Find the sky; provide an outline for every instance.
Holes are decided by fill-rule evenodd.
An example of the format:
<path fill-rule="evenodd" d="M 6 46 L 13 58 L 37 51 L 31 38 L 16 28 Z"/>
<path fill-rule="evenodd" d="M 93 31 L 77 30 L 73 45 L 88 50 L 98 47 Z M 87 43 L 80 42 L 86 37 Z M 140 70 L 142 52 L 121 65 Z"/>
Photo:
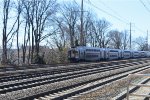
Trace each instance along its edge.
<path fill-rule="evenodd" d="M 89 10 L 90 9 L 95 12 L 98 18 L 103 19 L 103 18 L 110 22 L 112 25 L 111 29 L 116 29 L 120 31 L 122 31 L 127 30 L 129 33 L 130 28 L 130 24 L 131 22 L 131 27 L 132 39 L 134 39 L 140 36 L 146 37 L 147 35 L 147 29 L 149 32 L 149 44 L 150 42 L 150 0 L 83 0 L 84 2 L 84 8 Z M 81 4 L 81 0 L 74 0 L 79 3 L 79 5 Z M 71 0 L 67 0 L 69 1 Z"/>
<path fill-rule="evenodd" d="M 127 30 L 129 33 L 130 27 L 130 22 L 131 24 L 132 40 L 140 36 L 146 37 L 147 35 L 147 29 L 149 32 L 148 38 L 149 40 L 149 45 L 150 43 L 150 0 L 83 0 L 84 2 L 84 10 L 86 11 L 87 9 L 94 12 L 99 19 L 104 19 L 111 23 L 111 29 L 116 29 L 120 31 L 122 31 Z M 79 5 L 81 4 L 81 0 L 75 0 Z M 68 1 L 70 2 L 72 0 L 58 0 L 58 2 L 64 1 Z M 0 39 L 2 39 L 2 35 L 0 35 Z M 3 27 L 1 26 L 0 26 L 1 29 Z M 2 13 L 1 11 L 0 13 Z"/>

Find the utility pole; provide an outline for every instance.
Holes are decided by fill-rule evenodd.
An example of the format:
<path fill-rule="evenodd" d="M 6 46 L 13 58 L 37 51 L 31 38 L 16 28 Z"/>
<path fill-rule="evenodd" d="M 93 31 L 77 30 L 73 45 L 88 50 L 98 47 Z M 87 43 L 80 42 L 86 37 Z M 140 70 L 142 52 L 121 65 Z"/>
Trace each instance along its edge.
<path fill-rule="evenodd" d="M 131 21 L 130 23 L 130 51 L 131 49 Z"/>
<path fill-rule="evenodd" d="M 149 49 L 148 46 L 148 29 L 147 32 L 147 51 Z"/>
<path fill-rule="evenodd" d="M 85 45 L 84 40 L 83 25 L 83 0 L 81 2 L 81 26 L 80 39 L 80 46 L 84 46 Z"/>

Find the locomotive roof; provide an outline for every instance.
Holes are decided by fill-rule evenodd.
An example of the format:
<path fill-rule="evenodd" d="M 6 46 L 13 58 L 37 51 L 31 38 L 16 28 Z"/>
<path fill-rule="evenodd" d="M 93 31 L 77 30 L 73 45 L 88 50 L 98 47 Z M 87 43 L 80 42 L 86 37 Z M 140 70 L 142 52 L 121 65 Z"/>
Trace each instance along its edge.
<path fill-rule="evenodd" d="M 90 49 L 105 49 L 105 48 L 93 47 L 82 46 L 79 46 L 75 48 L 79 48 Z"/>
<path fill-rule="evenodd" d="M 81 46 L 78 46 L 74 48 L 69 48 L 72 49 L 102 49 L 115 50 L 121 50 L 125 51 L 138 52 L 150 52 L 148 51 L 143 51 L 131 50 L 127 50 L 119 49 L 107 48 L 94 47 Z"/>

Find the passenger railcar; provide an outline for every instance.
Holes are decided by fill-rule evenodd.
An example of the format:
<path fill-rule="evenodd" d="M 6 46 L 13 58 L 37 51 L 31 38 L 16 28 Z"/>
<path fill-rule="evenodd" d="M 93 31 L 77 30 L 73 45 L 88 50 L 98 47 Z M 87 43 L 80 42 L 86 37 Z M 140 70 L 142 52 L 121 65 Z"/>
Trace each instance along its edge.
<path fill-rule="evenodd" d="M 137 58 L 140 57 L 140 52 L 138 51 L 132 51 L 132 56 L 133 58 Z"/>
<path fill-rule="evenodd" d="M 82 61 L 95 61 L 110 60 L 124 59 L 137 58 L 141 58 L 150 57 L 150 52 L 146 51 L 135 51 L 125 50 L 115 49 L 105 48 L 91 47 L 79 46 L 75 48 L 70 48 L 68 51 L 68 58 L 71 62 Z"/>
<path fill-rule="evenodd" d="M 123 55 L 123 59 L 128 59 L 132 57 L 132 52 L 128 50 L 124 50 L 122 51 Z"/>
<path fill-rule="evenodd" d="M 117 59 L 121 58 L 121 51 L 117 49 L 108 49 L 108 55 L 109 55 L 108 59 L 111 60 Z"/>

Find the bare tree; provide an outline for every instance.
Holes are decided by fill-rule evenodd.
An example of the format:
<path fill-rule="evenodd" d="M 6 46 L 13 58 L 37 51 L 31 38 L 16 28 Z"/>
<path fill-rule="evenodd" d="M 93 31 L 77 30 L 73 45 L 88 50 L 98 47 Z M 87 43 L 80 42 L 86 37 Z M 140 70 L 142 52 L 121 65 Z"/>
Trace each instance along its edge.
<path fill-rule="evenodd" d="M 109 32 L 108 37 L 109 37 L 111 42 L 109 43 L 109 47 L 117 49 L 121 49 L 122 47 L 122 42 L 123 44 L 122 40 L 123 34 L 120 32 L 116 30 L 113 30 Z"/>
<path fill-rule="evenodd" d="M 17 27 L 16 31 L 17 45 L 17 51 L 18 59 L 17 57 L 18 61 L 18 65 L 20 62 L 19 63 L 20 58 L 20 54 L 19 41 L 19 31 L 21 22 L 20 21 L 20 17 L 22 10 L 22 5 L 20 0 L 17 1 L 18 4 L 16 4 L 17 16 Z"/>
<path fill-rule="evenodd" d="M 85 16 L 84 19 L 84 28 L 83 33 L 84 31 L 83 35 L 85 36 L 83 36 L 85 40 L 84 41 L 85 46 L 86 45 L 90 43 L 91 44 L 92 43 L 92 39 L 93 39 L 92 33 L 95 33 L 93 31 L 94 27 L 93 24 L 94 20 L 94 16 L 91 12 L 87 12 L 83 15 Z M 78 27 L 79 31 L 79 34 L 81 29 L 79 28 L 81 28 L 80 25 L 78 25 L 79 29 Z"/>
<path fill-rule="evenodd" d="M 3 14 L 3 40 L 2 41 L 3 45 L 2 43 L 3 50 L 2 59 L 2 63 L 5 63 L 3 64 L 7 63 L 7 27 L 8 13 L 10 4 L 10 0 L 4 0 L 3 3 L 4 1 Z"/>
<path fill-rule="evenodd" d="M 74 2 L 71 3 L 71 2 L 64 4 L 62 7 L 61 13 L 63 18 L 64 18 L 64 23 L 67 27 L 66 26 L 66 31 L 69 35 L 70 39 L 70 46 L 73 47 L 75 46 L 75 38 L 78 38 L 75 36 L 78 36 L 75 31 L 77 27 L 77 22 L 79 19 L 79 6 Z"/>
<path fill-rule="evenodd" d="M 122 40 L 123 38 L 122 42 L 123 41 L 122 45 L 124 50 L 129 49 L 128 47 L 129 45 L 129 36 L 126 30 L 120 33 L 124 34 L 123 35 Z"/>
<path fill-rule="evenodd" d="M 10 11 L 12 3 L 10 0 L 4 0 L 3 3 L 3 33 L 2 46 L 3 48 L 2 61 L 3 64 L 7 64 L 8 62 L 7 63 L 8 59 L 7 55 L 8 47 L 7 49 L 8 44 L 14 36 L 16 32 L 14 29 L 15 26 L 17 22 L 17 17 L 15 20 L 13 24 L 11 25 L 13 26 L 9 25 L 9 30 L 8 27 L 8 20 L 9 22 L 11 18 L 9 18 Z"/>
<path fill-rule="evenodd" d="M 107 36 L 107 33 L 109 29 L 110 25 L 110 23 L 105 20 L 96 20 L 98 19 L 95 20 L 91 18 L 92 19 L 87 19 L 87 21 L 89 24 L 89 26 L 84 29 L 88 30 L 86 31 L 87 37 L 85 38 L 88 38 L 88 42 L 89 41 L 93 44 L 91 45 L 95 47 L 99 47 L 103 48 L 107 47 L 108 44 L 110 40 L 109 39 Z M 86 23 L 85 25 L 87 25 Z"/>
<path fill-rule="evenodd" d="M 32 12 L 30 13 L 31 8 L 30 10 L 31 6 L 31 2 L 26 0 L 22 0 L 21 3 L 22 1 L 22 5 L 24 9 L 23 10 L 24 13 L 22 13 L 25 23 L 23 24 L 24 26 L 24 34 L 23 38 L 22 51 L 22 60 L 24 65 L 26 62 L 26 57 L 27 53 L 26 55 L 27 51 L 26 53 L 27 49 L 27 45 L 29 41 L 29 52 L 28 63 L 29 65 L 30 55 L 30 51 L 31 53 L 30 48 L 31 48 L 30 45 L 31 47 L 30 42 L 30 33 L 31 27 L 30 18 L 30 14 L 34 13 Z"/>
<path fill-rule="evenodd" d="M 37 61 L 34 63 L 38 63 L 38 58 L 40 56 L 39 54 L 40 48 L 39 50 L 41 41 L 43 41 L 43 40 L 51 35 L 52 35 L 52 33 L 45 30 L 48 28 L 50 21 L 51 16 L 56 12 L 57 5 L 56 0 L 31 0 L 33 1 L 28 0 L 24 0 L 22 1 L 24 5 L 25 10 L 24 8 L 24 10 L 25 14 L 24 12 L 25 19 L 27 23 L 28 29 L 29 30 L 25 32 L 28 32 L 28 38 L 29 44 L 32 48 L 31 49 L 31 53 L 29 52 L 29 55 L 31 54 L 31 62 L 33 62 L 33 56 L 34 56 L 36 60 L 37 58 Z M 31 43 L 30 43 L 30 39 L 33 42 Z M 29 46 L 29 50 L 30 52 L 30 46 Z M 31 39 L 30 38 L 31 35 Z"/>
<path fill-rule="evenodd" d="M 62 18 L 58 18 L 56 19 L 55 20 L 56 26 L 55 27 L 57 28 L 55 34 L 53 34 L 52 40 L 55 46 L 57 47 L 59 54 L 60 58 L 59 56 L 60 60 L 59 58 L 60 62 L 65 62 L 67 58 L 67 49 L 69 45 L 69 37 L 67 32 L 65 31 L 67 27 L 66 26 L 63 22 L 63 19 Z"/>
<path fill-rule="evenodd" d="M 98 47 L 105 48 L 109 41 L 109 40 L 106 35 L 107 35 L 107 32 L 110 26 L 110 23 L 105 20 L 98 20 L 97 22 L 96 20 L 95 32 L 96 38 L 95 36 L 96 40 L 97 44 L 98 42 L 97 46 L 98 44 Z"/>
<path fill-rule="evenodd" d="M 129 43 L 129 36 L 126 30 L 121 32 L 120 32 L 117 30 L 111 30 L 108 34 L 109 40 L 110 38 L 109 47 L 111 48 L 120 49 L 124 49 L 124 50 L 128 49 Z"/>
<path fill-rule="evenodd" d="M 86 40 L 86 44 L 88 44 L 92 46 L 93 47 L 97 46 L 96 45 L 95 40 L 95 36 L 94 32 L 95 34 L 95 29 L 94 20 L 89 20 L 89 26 L 85 28 L 86 32 L 86 37 L 85 35 Z"/>
<path fill-rule="evenodd" d="M 143 51 L 147 51 L 148 50 L 148 46 L 147 43 L 146 38 L 142 37 L 137 37 L 139 38 L 136 38 L 134 42 L 137 44 L 137 49 Z"/>

